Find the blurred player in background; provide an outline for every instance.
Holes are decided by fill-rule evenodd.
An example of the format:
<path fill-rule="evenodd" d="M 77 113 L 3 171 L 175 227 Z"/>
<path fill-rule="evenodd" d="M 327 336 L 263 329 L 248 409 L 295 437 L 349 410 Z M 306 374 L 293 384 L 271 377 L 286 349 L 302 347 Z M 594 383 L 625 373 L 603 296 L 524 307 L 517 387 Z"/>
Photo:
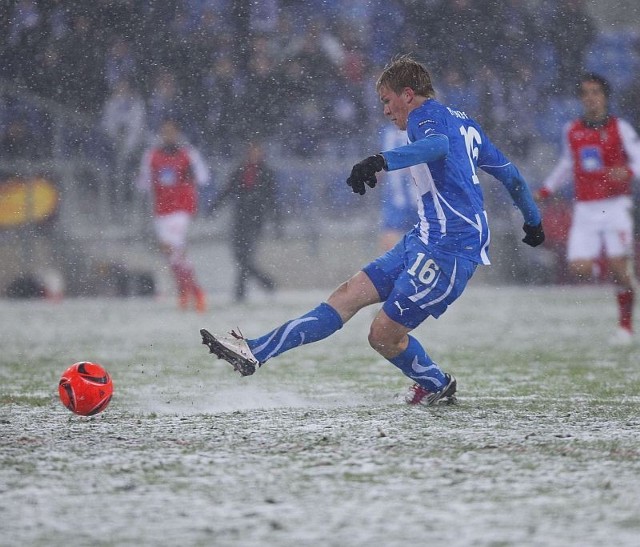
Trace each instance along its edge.
<path fill-rule="evenodd" d="M 265 222 L 271 217 L 276 225 L 276 232 L 280 229 L 280 209 L 276 194 L 276 175 L 266 162 L 264 148 L 260 142 L 253 140 L 248 145 L 246 151 L 239 164 L 230 175 L 226 186 L 218 197 L 213 207 L 218 208 L 225 202 L 230 202 L 233 210 L 232 229 L 232 245 L 237 270 L 235 286 L 235 301 L 243 301 L 246 296 L 247 282 L 253 277 L 266 291 L 271 292 L 275 289 L 275 282 L 270 276 L 259 268 L 255 261 L 255 255 L 258 249 Z"/>
<path fill-rule="evenodd" d="M 197 211 L 198 186 L 205 186 L 209 181 L 209 170 L 200 153 L 183 140 L 179 125 L 173 120 L 166 120 L 161 125 L 159 131 L 160 143 L 147 151 L 142 158 L 137 184 L 138 188 L 143 191 L 151 191 L 153 196 L 154 226 L 161 250 L 167 259 L 174 277 L 178 293 L 178 301 L 180 309 L 188 309 L 192 304 L 198 312 L 204 312 L 206 308 L 206 296 L 196 279 L 193 266 L 187 256 L 187 235 L 190 224 Z"/>
<path fill-rule="evenodd" d="M 410 229 L 418 222 L 417 207 L 417 191 L 408 169 L 385 173 L 381 188 L 382 192 L 381 205 L 381 221 L 379 243 L 381 250 L 386 251 L 392 248 L 401 238 Z M 382 150 L 389 150 L 404 145 L 408 143 L 407 133 L 393 126 L 386 126 L 382 134 Z"/>
<path fill-rule="evenodd" d="M 489 226 L 477 173 L 479 168 L 499 179 L 509 192 L 524 218 L 525 243 L 534 247 L 545 241 L 540 212 L 526 183 L 516 167 L 495 147 L 479 125 L 464 112 L 449 108 L 436 101 L 430 76 L 425 66 L 404 55 L 385 67 L 376 85 L 385 116 L 401 130 L 407 130 L 409 143 L 366 158 L 353 167 L 347 183 L 358 195 L 376 184 L 376 173 L 409 167 L 420 194 L 418 213 L 420 223 L 407 233 L 395 247 L 366 266 L 334 291 L 328 300 L 306 314 L 293 320 L 258 338 L 246 339 L 240 334 L 232 332 L 230 337 L 218 338 L 202 328 L 203 342 L 219 357 L 228 361 L 243 375 L 251 374 L 268 360 L 292 348 L 326 338 L 338 330 L 362 307 L 382 302 L 382 307 L 372 322 L 368 338 L 371 346 L 414 382 L 405 398 L 406 403 L 431 405 L 443 400 L 452 400 L 457 388 L 455 377 L 445 372 L 432 360 L 418 340 L 408 334 L 429 317 L 439 318 L 460 295 L 479 264 L 488 264 Z"/>
<path fill-rule="evenodd" d="M 573 180 L 575 199 L 572 222 L 568 238 L 567 257 L 571 271 L 581 280 L 590 279 L 594 270 L 595 261 L 605 254 L 615 288 L 619 314 L 618 328 L 611 340 L 612 344 L 627 345 L 632 342 L 632 324 L 635 280 L 633 264 L 634 242 L 632 180 L 640 176 L 640 141 L 636 132 L 629 123 L 610 114 L 608 103 L 610 88 L 609 82 L 600 75 L 589 73 L 582 77 L 578 89 L 583 109 L 583 117 L 567 124 L 564 129 L 562 153 L 556 166 L 548 176 L 537 194 L 539 200 L 546 200 L 563 185 Z"/>

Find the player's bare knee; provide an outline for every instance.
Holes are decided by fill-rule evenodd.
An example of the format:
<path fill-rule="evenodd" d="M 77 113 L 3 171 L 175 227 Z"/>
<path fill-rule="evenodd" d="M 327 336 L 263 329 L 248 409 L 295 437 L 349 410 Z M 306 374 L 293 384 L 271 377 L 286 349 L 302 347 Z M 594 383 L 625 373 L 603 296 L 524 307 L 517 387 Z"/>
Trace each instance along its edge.
<path fill-rule="evenodd" d="M 372 348 L 383 356 L 396 355 L 398 352 L 399 341 L 394 338 L 384 326 L 376 322 L 371 325 L 368 337 L 368 342 Z"/>
<path fill-rule="evenodd" d="M 370 329 L 368 336 L 368 341 L 371 347 L 379 353 L 384 344 L 384 340 L 380 339 L 378 332 L 373 325 Z"/>

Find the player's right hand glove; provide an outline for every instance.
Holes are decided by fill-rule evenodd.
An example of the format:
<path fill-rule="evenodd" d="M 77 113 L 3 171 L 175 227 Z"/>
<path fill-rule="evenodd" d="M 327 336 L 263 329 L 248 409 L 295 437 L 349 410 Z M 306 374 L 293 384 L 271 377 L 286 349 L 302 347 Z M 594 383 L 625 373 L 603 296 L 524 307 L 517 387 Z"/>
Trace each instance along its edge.
<path fill-rule="evenodd" d="M 526 235 L 522 240 L 526 244 L 535 247 L 543 243 L 545 239 L 545 235 L 543 230 L 542 223 L 536 225 L 532 225 L 524 224 L 523 229 Z"/>
<path fill-rule="evenodd" d="M 351 187 L 353 192 L 364 196 L 366 190 L 365 183 L 371 188 L 375 187 L 377 180 L 375 174 L 380 171 L 385 167 L 385 160 L 382 155 L 379 154 L 370 156 L 353 166 L 351 173 L 347 180 L 347 184 Z"/>

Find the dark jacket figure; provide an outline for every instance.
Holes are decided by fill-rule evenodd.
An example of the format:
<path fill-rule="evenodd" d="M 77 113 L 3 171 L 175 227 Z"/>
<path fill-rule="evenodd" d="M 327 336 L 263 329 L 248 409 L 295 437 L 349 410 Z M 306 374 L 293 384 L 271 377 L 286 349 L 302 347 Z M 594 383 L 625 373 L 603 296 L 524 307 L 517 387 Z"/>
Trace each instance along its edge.
<path fill-rule="evenodd" d="M 216 206 L 220 206 L 223 202 L 230 201 L 233 207 L 232 234 L 233 252 L 237 267 L 237 274 L 235 286 L 235 297 L 239 302 L 245 298 L 247 280 L 253 277 L 269 292 L 274 291 L 275 282 L 255 265 L 255 257 L 265 222 L 271 216 L 278 230 L 280 218 L 278 203 L 276 196 L 276 179 L 274 171 L 269 168 L 264 159 L 264 150 L 260 144 L 254 142 L 249 144 L 246 154 L 239 166 L 233 171 L 226 186 L 218 198 Z"/>

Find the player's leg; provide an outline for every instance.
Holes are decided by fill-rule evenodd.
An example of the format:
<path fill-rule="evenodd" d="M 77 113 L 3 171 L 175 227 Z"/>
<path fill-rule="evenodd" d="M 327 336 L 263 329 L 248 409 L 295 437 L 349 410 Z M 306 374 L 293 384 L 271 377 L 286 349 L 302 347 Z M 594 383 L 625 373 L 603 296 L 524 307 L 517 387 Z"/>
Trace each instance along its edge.
<path fill-rule="evenodd" d="M 190 222 L 190 215 L 184 211 L 157 217 L 155 221 L 155 226 L 161 249 L 163 253 L 167 258 L 176 284 L 180 308 L 187 308 L 190 298 L 194 298 L 198 311 L 205 311 L 204 293 L 196 281 L 194 268 L 187 256 L 186 250 L 187 234 Z"/>
<path fill-rule="evenodd" d="M 602 240 L 601 227 L 598 222 L 598 216 L 594 214 L 592 204 L 580 202 L 574 206 L 573 216 L 567 242 L 567 261 L 571 273 L 577 282 L 585 282 L 592 279 L 595 260 L 602 254 Z"/>
<path fill-rule="evenodd" d="M 200 331 L 204 344 L 209 347 L 210 352 L 227 361 L 243 376 L 250 375 L 266 361 L 295 347 L 324 339 L 340 329 L 347 320 L 359 309 L 369 304 L 379 301 L 378 293 L 364 274 L 360 272 L 336 289 L 327 302 L 321 304 L 302 316 L 291 320 L 262 336 L 254 339 L 245 339 L 241 333 L 230 332 L 230 337 L 215 336 L 204 329 Z"/>
<path fill-rule="evenodd" d="M 451 389 L 451 395 L 455 389 L 455 379 L 445 373 L 431 358 L 420 343 L 408 334 L 430 316 L 437 318 L 445 312 L 449 305 L 459 297 L 475 270 L 477 265 L 471 261 L 451 255 L 435 253 L 423 244 L 416 235 L 408 235 L 406 239 L 406 267 L 396 277 L 392 286 L 385 291 L 383 308 L 373 321 L 368 338 L 372 347 L 418 384 L 412 388 L 411 402 L 422 402 L 422 397 L 429 404 L 438 398 L 436 394 L 443 394 Z M 365 270 L 372 278 L 375 285 L 384 286 L 378 280 L 379 272 L 375 267 Z M 416 388 L 419 395 L 415 401 Z"/>
<path fill-rule="evenodd" d="M 595 260 L 580 259 L 582 260 L 574 260 L 569 262 L 569 266 L 571 273 L 577 282 L 581 283 L 590 281 L 593 277 L 594 264 Z"/>
<path fill-rule="evenodd" d="M 457 388 L 456 379 L 451 375 L 444 372 L 431 358 L 417 339 L 409 334 L 412 329 L 401 324 L 389 318 L 385 311 L 381 310 L 377 315 L 372 323 L 369 335 L 369 342 L 372 347 L 395 366 L 406 376 L 415 382 L 407 394 L 406 402 L 410 404 L 432 404 L 443 398 L 453 397 Z"/>
<path fill-rule="evenodd" d="M 366 306 L 383 301 L 390 292 L 397 276 L 404 268 L 405 237 L 394 248 L 375 260 L 337 288 L 330 296 L 327 301 L 303 316 L 290 321 L 259 338 L 246 341 L 258 361 L 263 362 L 299 345 L 317 341 L 327 337 L 339 329 L 361 309 Z"/>
<path fill-rule="evenodd" d="M 180 251 L 179 247 L 182 242 L 175 225 L 175 215 L 169 215 L 156 216 L 154 226 L 159 245 L 160 250 L 170 266 L 178 296 L 178 304 L 181 309 L 186 309 L 188 305 L 188 289 L 181 266 Z"/>
<path fill-rule="evenodd" d="M 389 318 L 385 311 L 381 310 L 376 316 L 371 326 L 369 334 L 369 343 L 377 352 L 391 362 L 410 378 L 434 391 L 439 391 L 445 383 L 444 372 L 433 361 L 415 337 L 409 335 L 412 329 L 401 324 Z"/>
<path fill-rule="evenodd" d="M 270 292 L 275 289 L 275 282 L 267 273 L 263 271 L 254 263 L 250 263 L 248 267 L 249 269 L 249 275 L 254 277 L 262 286 L 266 290 Z"/>
<path fill-rule="evenodd" d="M 608 259 L 612 281 L 614 285 L 618 310 L 618 330 L 611 342 L 624 344 L 631 342 L 631 334 L 633 330 L 633 313 L 635 278 L 633 263 L 633 236 L 634 232 L 631 205 L 627 198 L 613 200 L 605 209 L 607 223 L 604 240 L 605 249 Z"/>
<path fill-rule="evenodd" d="M 632 266 L 632 260 L 628 257 L 609 258 L 609 264 L 613 281 L 614 283 L 618 308 L 618 322 L 619 328 L 630 333 L 633 333 L 633 307 L 635 298 L 634 285 L 633 279 L 631 274 Z"/>
<path fill-rule="evenodd" d="M 236 271 L 234 289 L 234 296 L 236 301 L 240 302 L 244 300 L 246 295 L 246 287 L 249 277 L 248 256 L 246 243 L 243 237 L 239 235 L 234 235 L 232 243 L 233 245 L 233 253 L 236 267 Z"/>
<path fill-rule="evenodd" d="M 255 253 L 257 249 L 258 241 L 254 240 L 250 249 L 245 258 L 246 277 L 248 278 L 252 277 L 266 290 L 270 292 L 275 289 L 275 282 L 271 277 L 257 266 L 255 259 Z"/>
<path fill-rule="evenodd" d="M 247 344 L 258 361 L 262 363 L 295 347 L 321 340 L 329 336 L 338 330 L 358 311 L 364 307 L 379 301 L 378 293 L 368 277 L 361 270 L 347 281 L 341 284 L 331 295 L 328 300 L 302 316 L 289 321 L 261 337 L 247 340 Z"/>
<path fill-rule="evenodd" d="M 259 248 L 263 230 L 262 220 L 253 223 L 252 232 L 250 239 L 249 255 L 247 261 L 248 275 L 256 279 L 261 286 L 266 290 L 270 292 L 275 289 L 275 283 L 273 279 L 257 265 L 255 256 Z"/>
<path fill-rule="evenodd" d="M 294 347 L 324 339 L 340 329 L 357 311 L 366 306 L 383 300 L 389 293 L 398 274 L 404 267 L 404 238 L 396 247 L 364 268 L 370 272 L 376 272 L 368 275 L 361 271 L 339 286 L 331 295 L 328 300 L 302 316 L 291 320 L 258 338 L 246 339 L 240 334 L 231 333 L 231 338 L 216 336 L 201 328 L 204 345 L 208 346 L 211 352 L 231 363 L 243 375 L 252 374 L 256 368 L 268 360 Z M 376 279 L 376 283 L 372 283 L 372 276 Z"/>
<path fill-rule="evenodd" d="M 173 246 L 170 252 L 170 264 L 175 277 L 181 299 L 184 299 L 185 307 L 188 305 L 189 300 L 193 299 L 198 311 L 204 311 L 204 292 L 196 281 L 194 268 L 187 256 L 186 248 L 183 246 Z"/>

